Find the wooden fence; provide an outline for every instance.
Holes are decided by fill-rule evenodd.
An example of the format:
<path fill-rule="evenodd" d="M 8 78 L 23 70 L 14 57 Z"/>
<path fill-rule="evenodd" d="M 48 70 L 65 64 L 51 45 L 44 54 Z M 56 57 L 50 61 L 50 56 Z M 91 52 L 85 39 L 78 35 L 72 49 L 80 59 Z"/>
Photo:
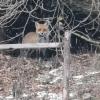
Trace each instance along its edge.
<path fill-rule="evenodd" d="M 66 31 L 65 33 L 64 42 L 62 43 L 56 43 L 58 42 L 50 43 L 39 43 L 31 44 L 33 43 L 23 44 L 1 44 L 0 46 L 0 50 L 7 49 L 19 49 L 32 48 L 30 49 L 35 48 L 35 49 L 42 48 L 58 48 L 62 46 L 63 46 L 64 49 L 63 52 L 64 50 L 63 55 L 64 59 L 63 66 L 63 84 L 64 82 L 63 87 L 63 100 L 69 100 L 69 78 L 70 74 L 69 76 L 70 70 L 69 71 L 70 67 L 70 42 L 71 32 L 70 31 Z"/>
<path fill-rule="evenodd" d="M 1 44 L 0 46 L 0 50 L 7 49 L 20 49 L 31 48 L 29 49 L 33 48 L 37 49 L 38 48 L 56 48 L 61 47 L 61 44 L 63 43 L 59 43 L 56 42 L 52 43 L 34 43 L 20 44 Z"/>

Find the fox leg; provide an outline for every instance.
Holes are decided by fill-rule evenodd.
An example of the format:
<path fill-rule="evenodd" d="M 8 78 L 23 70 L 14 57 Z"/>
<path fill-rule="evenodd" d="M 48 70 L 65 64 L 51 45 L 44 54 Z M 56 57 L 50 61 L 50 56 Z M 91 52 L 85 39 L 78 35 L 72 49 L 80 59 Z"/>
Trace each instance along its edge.
<path fill-rule="evenodd" d="M 40 50 L 40 54 L 41 58 L 45 60 L 47 58 L 46 55 L 46 49 L 44 48 Z"/>
<path fill-rule="evenodd" d="M 30 49 L 22 49 L 24 50 L 20 50 L 20 56 L 23 57 L 28 57 L 28 52 L 29 54 Z"/>

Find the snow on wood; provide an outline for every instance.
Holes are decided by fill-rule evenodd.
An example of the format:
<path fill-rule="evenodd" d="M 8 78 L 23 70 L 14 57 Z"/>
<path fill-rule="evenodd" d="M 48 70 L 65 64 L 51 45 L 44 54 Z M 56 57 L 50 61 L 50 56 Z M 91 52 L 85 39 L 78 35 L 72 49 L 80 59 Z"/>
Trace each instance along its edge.
<path fill-rule="evenodd" d="M 36 48 L 34 49 L 39 48 L 54 48 L 62 46 L 61 45 L 61 43 L 53 42 L 55 43 L 36 43 L 32 44 L 34 43 L 21 44 L 0 44 L 0 50 L 5 49 L 19 49 L 32 48 Z"/>

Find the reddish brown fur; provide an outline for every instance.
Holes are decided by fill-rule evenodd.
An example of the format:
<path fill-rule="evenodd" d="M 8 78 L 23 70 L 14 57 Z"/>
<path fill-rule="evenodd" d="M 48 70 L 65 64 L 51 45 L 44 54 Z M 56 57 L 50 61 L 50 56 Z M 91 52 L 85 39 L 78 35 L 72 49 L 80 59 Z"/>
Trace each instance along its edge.
<path fill-rule="evenodd" d="M 44 31 L 47 35 L 48 31 L 48 27 L 47 23 L 39 24 L 41 23 L 36 22 L 35 27 L 36 25 L 36 32 L 30 32 L 25 35 L 25 37 L 23 37 L 22 43 L 35 43 L 39 42 L 39 33 L 44 33 Z"/>

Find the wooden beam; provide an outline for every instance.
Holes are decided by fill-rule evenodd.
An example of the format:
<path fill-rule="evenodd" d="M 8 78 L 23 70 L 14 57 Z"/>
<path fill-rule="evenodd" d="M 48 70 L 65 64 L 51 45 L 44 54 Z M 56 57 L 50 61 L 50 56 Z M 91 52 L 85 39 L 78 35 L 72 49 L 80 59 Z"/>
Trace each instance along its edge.
<path fill-rule="evenodd" d="M 63 92 L 63 100 L 70 100 L 69 95 L 69 87 L 70 73 L 70 60 L 71 62 L 70 56 L 71 58 L 70 53 L 71 55 L 70 50 L 70 45 L 71 35 L 71 31 L 67 31 L 69 30 L 65 31 L 64 44 L 64 56 L 63 54 L 64 59 L 63 72 L 63 81 L 64 85 Z"/>
<path fill-rule="evenodd" d="M 34 43 L 21 44 L 0 44 L 0 50 L 7 49 L 20 49 L 31 48 L 29 49 L 33 48 L 37 49 L 38 48 L 57 48 L 61 46 L 61 43 L 53 42 L 55 43 L 36 43 L 32 44 Z"/>

